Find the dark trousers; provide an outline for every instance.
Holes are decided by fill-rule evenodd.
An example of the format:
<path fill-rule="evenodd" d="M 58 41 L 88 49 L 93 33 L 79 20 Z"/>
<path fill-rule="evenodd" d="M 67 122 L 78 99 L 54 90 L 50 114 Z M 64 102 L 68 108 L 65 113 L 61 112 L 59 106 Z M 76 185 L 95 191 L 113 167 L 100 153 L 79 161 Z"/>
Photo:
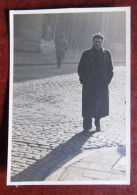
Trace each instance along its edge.
<path fill-rule="evenodd" d="M 88 117 L 83 117 L 83 128 L 86 130 L 90 130 L 92 127 L 92 118 Z M 100 119 L 101 118 L 97 117 L 95 119 L 95 125 L 97 128 L 100 127 Z"/>

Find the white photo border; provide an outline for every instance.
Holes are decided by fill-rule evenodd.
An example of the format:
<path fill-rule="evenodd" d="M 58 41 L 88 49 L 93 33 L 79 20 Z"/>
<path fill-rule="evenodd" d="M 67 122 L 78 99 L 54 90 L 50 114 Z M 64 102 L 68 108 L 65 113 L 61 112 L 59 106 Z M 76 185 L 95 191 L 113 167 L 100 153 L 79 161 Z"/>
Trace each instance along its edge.
<path fill-rule="evenodd" d="M 96 185 L 130 185 L 131 153 L 131 99 L 131 47 L 131 7 L 109 7 L 105 8 L 60 8 L 56 9 L 24 10 L 10 10 L 9 18 L 10 24 L 10 66 L 9 87 L 9 111 L 8 142 L 8 160 L 7 165 L 8 163 L 7 170 L 7 185 Z M 12 140 L 12 123 L 13 117 L 12 113 L 13 109 L 13 84 L 14 54 L 14 20 L 13 22 L 14 15 L 33 14 L 47 14 L 68 13 L 76 13 L 107 12 L 126 12 L 126 151 L 127 155 L 126 160 L 126 180 L 122 181 L 111 180 L 111 181 L 78 181 L 43 181 L 31 182 L 33 181 L 23 182 L 11 182 L 11 160 Z"/>

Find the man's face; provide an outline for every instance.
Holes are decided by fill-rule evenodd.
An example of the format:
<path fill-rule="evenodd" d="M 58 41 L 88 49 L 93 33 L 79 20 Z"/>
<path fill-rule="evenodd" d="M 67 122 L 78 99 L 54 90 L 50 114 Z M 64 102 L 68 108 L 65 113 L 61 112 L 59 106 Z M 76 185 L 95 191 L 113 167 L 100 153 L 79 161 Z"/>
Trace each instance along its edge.
<path fill-rule="evenodd" d="M 103 40 L 100 38 L 95 38 L 93 41 L 93 46 L 97 49 L 99 50 L 103 44 Z"/>

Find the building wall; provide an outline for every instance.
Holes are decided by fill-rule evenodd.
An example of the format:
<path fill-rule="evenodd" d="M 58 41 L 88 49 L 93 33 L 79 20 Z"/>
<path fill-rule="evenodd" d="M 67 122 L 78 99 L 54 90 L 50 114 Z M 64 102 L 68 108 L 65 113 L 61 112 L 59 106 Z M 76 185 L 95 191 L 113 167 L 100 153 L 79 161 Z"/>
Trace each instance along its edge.
<path fill-rule="evenodd" d="M 14 18 L 14 36 L 15 46 L 15 50 L 32 51 L 39 51 L 40 48 L 40 44 L 39 44 L 42 37 L 42 31 L 43 19 L 43 15 L 39 15 L 35 14 L 36 15 L 15 15 Z"/>

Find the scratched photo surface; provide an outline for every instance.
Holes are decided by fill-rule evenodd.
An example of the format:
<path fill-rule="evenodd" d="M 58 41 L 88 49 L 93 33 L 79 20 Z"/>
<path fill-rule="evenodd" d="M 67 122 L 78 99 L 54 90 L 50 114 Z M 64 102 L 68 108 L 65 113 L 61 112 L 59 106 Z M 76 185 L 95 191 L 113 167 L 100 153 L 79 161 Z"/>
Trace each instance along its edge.
<path fill-rule="evenodd" d="M 10 67 L 11 71 L 10 76 L 10 99 L 9 132 L 8 173 L 7 183 L 10 185 L 41 184 L 129 184 L 130 182 L 130 113 L 127 117 L 127 109 L 129 109 L 130 73 L 130 31 L 129 27 L 130 9 L 126 8 L 119 10 L 106 8 L 101 10 L 87 9 L 74 9 L 69 11 L 61 10 L 48 12 L 47 9 L 37 13 L 31 11 L 13 11 L 10 16 L 11 29 L 10 40 Z M 103 35 L 104 39 L 99 37 L 92 39 L 95 34 Z M 100 43 L 94 42 L 98 40 L 103 41 Z M 99 50 L 97 44 L 101 44 Z M 87 119 L 91 121 L 89 126 Z M 100 123 L 97 125 L 98 117 Z M 110 79 L 108 71 L 111 74 Z M 102 83 L 107 82 L 107 85 Z"/>

